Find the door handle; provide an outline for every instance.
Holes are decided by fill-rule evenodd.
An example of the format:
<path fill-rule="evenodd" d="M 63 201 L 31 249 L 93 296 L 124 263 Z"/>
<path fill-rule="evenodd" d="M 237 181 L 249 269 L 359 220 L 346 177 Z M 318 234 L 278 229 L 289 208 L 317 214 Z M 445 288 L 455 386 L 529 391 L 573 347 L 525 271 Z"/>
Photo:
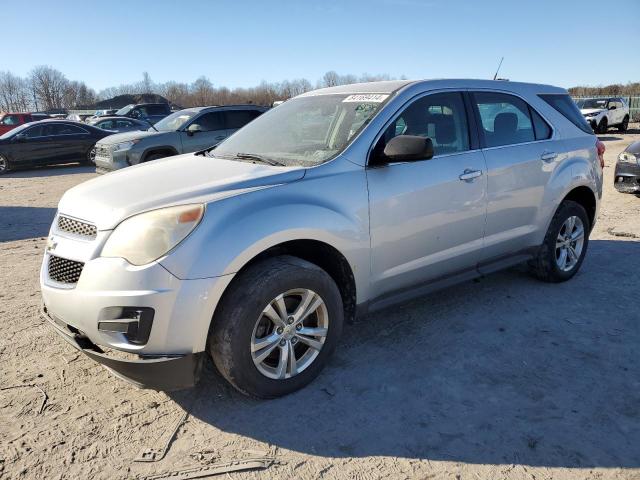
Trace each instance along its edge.
<path fill-rule="evenodd" d="M 483 172 L 481 170 L 477 170 L 465 169 L 463 173 L 459 175 L 459 179 L 462 181 L 469 182 L 473 181 L 476 178 L 482 175 Z"/>
<path fill-rule="evenodd" d="M 541 155 L 541 160 L 546 162 L 550 162 L 556 159 L 558 155 L 554 152 L 546 152 Z"/>
<path fill-rule="evenodd" d="M 226 137 L 224 136 L 218 136 L 213 139 L 217 140 L 222 140 Z"/>

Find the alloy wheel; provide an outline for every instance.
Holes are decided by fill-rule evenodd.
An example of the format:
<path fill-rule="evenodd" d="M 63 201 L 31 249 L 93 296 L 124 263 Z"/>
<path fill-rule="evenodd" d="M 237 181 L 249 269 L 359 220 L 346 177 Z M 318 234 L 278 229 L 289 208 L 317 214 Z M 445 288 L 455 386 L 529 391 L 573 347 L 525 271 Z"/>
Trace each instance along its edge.
<path fill-rule="evenodd" d="M 559 269 L 565 272 L 572 270 L 577 264 L 580 258 L 584 244 L 585 229 L 582 220 L 577 216 L 571 216 L 565 220 L 561 227 L 556 240 L 556 247 L 555 252 L 556 262 Z"/>
<path fill-rule="evenodd" d="M 315 361 L 323 347 L 328 333 L 329 323 L 328 311 L 324 301 L 318 294 L 308 289 L 295 289 L 282 293 L 272 300 L 263 310 L 254 327 L 251 339 L 251 353 L 254 364 L 260 373 L 268 378 L 280 380 L 293 377 L 305 370 Z"/>
<path fill-rule="evenodd" d="M 0 156 L 0 174 L 4 174 L 5 173 L 9 170 L 8 165 L 8 163 L 5 157 L 1 155 Z"/>

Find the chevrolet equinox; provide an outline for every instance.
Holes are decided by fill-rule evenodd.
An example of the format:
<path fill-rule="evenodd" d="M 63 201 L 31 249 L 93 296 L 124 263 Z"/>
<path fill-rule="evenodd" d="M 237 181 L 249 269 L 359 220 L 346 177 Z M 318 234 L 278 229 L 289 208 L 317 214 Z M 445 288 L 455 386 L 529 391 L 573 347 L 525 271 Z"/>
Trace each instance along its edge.
<path fill-rule="evenodd" d="M 197 382 L 206 353 L 210 354 L 217 369 L 235 388 L 253 397 L 272 398 L 298 390 L 318 375 L 338 343 L 344 322 L 439 288 L 524 262 L 542 282 L 563 282 L 574 276 L 583 262 L 601 198 L 604 148 L 564 89 L 544 85 L 484 80 L 381 81 L 320 89 L 289 100 L 257 118 L 211 150 L 144 163 L 77 185 L 62 196 L 49 236 L 40 276 L 44 315 L 61 337 L 120 377 L 144 387 L 164 390 L 188 387 Z"/>

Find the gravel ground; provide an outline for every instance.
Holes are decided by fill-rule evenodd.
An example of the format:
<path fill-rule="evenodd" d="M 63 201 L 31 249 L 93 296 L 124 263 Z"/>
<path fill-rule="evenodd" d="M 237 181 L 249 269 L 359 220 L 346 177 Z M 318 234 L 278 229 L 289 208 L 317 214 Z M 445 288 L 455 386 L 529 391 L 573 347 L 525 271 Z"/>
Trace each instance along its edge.
<path fill-rule="evenodd" d="M 210 362 L 205 368 L 204 379 L 196 389 L 170 394 L 135 389 L 64 344 L 39 317 L 38 271 L 48 229 L 63 191 L 94 176 L 87 167 L 68 166 L 12 173 L 0 179 L 0 418 L 0 478 L 70 479 L 136 478 L 264 455 L 277 458 L 266 470 L 231 474 L 225 478 L 382 478 L 531 479 L 640 478 L 640 386 L 638 289 L 640 281 L 640 197 L 617 193 L 612 185 L 614 159 L 630 142 L 640 139 L 640 128 L 629 133 L 601 136 L 607 145 L 604 200 L 582 270 L 571 282 L 555 285 L 537 282 L 518 267 L 373 315 L 359 324 L 347 327 L 339 349 L 322 376 L 302 391 L 275 401 L 252 401 L 236 393 L 216 376 Z M 163 460 L 148 464 L 133 461 L 144 448 L 160 449 L 176 434 Z"/>

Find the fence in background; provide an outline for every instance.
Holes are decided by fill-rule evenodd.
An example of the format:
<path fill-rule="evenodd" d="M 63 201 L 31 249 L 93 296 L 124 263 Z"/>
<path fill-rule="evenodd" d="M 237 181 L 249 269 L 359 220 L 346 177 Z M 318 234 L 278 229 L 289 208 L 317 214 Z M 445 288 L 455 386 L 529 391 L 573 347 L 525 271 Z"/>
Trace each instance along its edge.
<path fill-rule="evenodd" d="M 629 106 L 630 110 L 630 117 L 632 121 L 640 122 L 640 95 L 633 96 L 615 95 L 599 95 L 585 96 L 579 95 L 581 96 L 571 96 L 575 100 L 590 98 L 612 98 L 610 97 L 622 98 L 626 101 Z"/>

